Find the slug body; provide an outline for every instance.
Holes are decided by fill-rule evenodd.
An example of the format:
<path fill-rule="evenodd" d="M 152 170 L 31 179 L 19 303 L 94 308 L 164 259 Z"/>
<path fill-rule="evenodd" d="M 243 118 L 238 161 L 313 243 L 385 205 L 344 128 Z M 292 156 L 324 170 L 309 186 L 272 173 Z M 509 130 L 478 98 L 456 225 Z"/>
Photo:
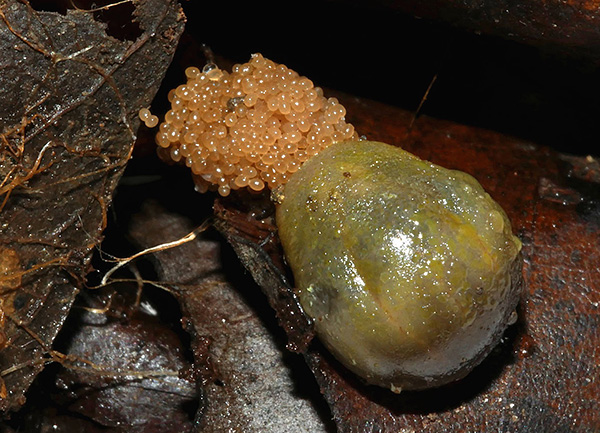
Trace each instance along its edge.
<path fill-rule="evenodd" d="M 276 214 L 279 234 L 288 262 L 292 269 L 301 304 L 306 313 L 313 318 L 317 335 L 341 363 L 368 382 L 396 390 L 430 388 L 462 378 L 491 351 L 510 322 L 519 298 L 521 260 L 520 253 L 521 243 L 512 233 L 509 220 L 502 209 L 470 175 L 437 166 L 398 148 L 378 142 L 350 141 L 332 145 L 305 163 L 283 187 L 283 195 Z"/>
<path fill-rule="evenodd" d="M 201 71 L 193 66 L 186 70 L 187 82 L 168 93 L 171 106 L 155 137 L 161 158 L 190 167 L 198 191 L 216 190 L 222 197 L 239 188 L 281 190 L 284 197 L 276 209 L 279 235 L 294 276 L 303 310 L 314 319 L 316 331 L 327 348 L 347 367 L 368 382 L 396 390 L 428 388 L 462 378 L 494 347 L 510 320 L 519 297 L 520 243 L 513 235 L 505 213 L 470 175 L 436 166 L 395 147 L 380 143 L 354 140 L 359 136 L 345 118 L 346 109 L 334 98 L 325 98 L 321 89 L 291 69 L 256 54 L 246 63 L 234 66 L 230 74 L 209 63 Z M 159 122 L 147 109 L 141 109 L 140 118 L 151 128 Z"/>

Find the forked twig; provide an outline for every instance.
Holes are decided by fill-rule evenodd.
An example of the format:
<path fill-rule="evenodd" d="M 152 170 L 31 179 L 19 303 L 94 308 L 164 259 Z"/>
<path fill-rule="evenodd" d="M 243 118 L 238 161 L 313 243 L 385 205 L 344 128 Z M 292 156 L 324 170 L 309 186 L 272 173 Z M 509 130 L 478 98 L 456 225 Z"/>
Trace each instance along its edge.
<path fill-rule="evenodd" d="M 210 221 L 207 220 L 187 235 L 174 241 L 164 243 L 141 251 L 127 258 L 117 259 L 117 264 L 104 275 L 101 281 L 101 286 L 106 285 L 111 275 L 120 268 L 135 259 L 144 255 L 166 250 L 172 248 L 179 246 L 196 239 L 198 235 L 206 230 L 210 225 Z"/>

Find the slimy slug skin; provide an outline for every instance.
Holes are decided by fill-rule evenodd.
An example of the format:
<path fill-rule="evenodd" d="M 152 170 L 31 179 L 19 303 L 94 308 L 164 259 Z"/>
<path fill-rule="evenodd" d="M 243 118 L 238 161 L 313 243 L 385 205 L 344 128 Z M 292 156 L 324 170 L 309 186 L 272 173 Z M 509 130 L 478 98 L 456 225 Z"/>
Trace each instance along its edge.
<path fill-rule="evenodd" d="M 510 222 L 502 209 L 469 174 L 434 165 L 398 148 L 378 142 L 350 141 L 330 146 L 304 164 L 283 188 L 276 215 L 279 234 L 287 260 L 292 269 L 302 308 L 314 321 L 317 335 L 341 363 L 368 382 L 398 391 L 439 386 L 463 377 L 489 353 L 511 321 L 519 298 L 521 259 L 520 254 L 521 242 L 512 234 Z"/>
<path fill-rule="evenodd" d="M 318 337 L 342 364 L 369 383 L 396 390 L 435 387 L 462 378 L 491 351 L 514 316 L 519 296 L 521 261 L 519 240 L 513 234 L 506 214 L 470 175 L 436 166 L 398 148 L 382 143 L 358 140 L 358 134 L 345 118 L 346 111 L 336 98 L 326 98 L 321 89 L 299 74 L 256 53 L 248 63 L 235 65 L 230 73 L 209 64 L 201 71 L 193 66 L 186 70 L 187 82 L 169 92 L 170 108 L 155 137 L 161 158 L 190 167 L 198 192 L 214 191 L 225 197 L 238 188 L 256 193 L 269 188 L 277 200 L 276 221 L 285 256 L 292 270 L 301 304 L 306 314 L 313 319 Z M 144 108 L 139 118 L 152 128 L 159 120 Z"/>

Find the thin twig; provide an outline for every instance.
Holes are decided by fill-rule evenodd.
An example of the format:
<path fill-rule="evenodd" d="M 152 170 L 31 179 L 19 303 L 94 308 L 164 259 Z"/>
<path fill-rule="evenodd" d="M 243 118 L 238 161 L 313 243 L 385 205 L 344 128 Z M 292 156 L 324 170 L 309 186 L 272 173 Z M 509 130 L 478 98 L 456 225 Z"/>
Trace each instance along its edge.
<path fill-rule="evenodd" d="M 435 74 L 432 79 L 415 112 L 411 120 L 408 130 L 411 131 L 416 120 L 424 104 L 427 99 L 430 92 L 434 84 L 437 79 L 438 74 Z"/>
<path fill-rule="evenodd" d="M 196 239 L 197 235 L 206 230 L 209 225 L 209 221 L 206 221 L 187 235 L 177 240 L 171 242 L 167 242 L 141 251 L 129 257 L 121 259 L 118 259 L 118 263 L 105 274 L 101 281 L 101 285 L 106 285 L 108 280 L 113 273 L 123 266 L 141 256 L 165 250 L 179 246 Z"/>

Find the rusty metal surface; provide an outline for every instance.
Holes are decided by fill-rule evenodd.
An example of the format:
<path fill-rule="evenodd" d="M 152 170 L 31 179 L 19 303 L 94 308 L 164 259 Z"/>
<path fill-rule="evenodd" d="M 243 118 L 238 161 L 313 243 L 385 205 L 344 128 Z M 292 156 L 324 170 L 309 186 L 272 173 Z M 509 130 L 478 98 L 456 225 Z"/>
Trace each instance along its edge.
<path fill-rule="evenodd" d="M 399 397 L 386 390 L 365 386 L 333 360 L 317 342 L 311 345 L 305 356 L 331 409 L 340 432 L 434 431 L 445 432 L 490 431 L 534 432 L 591 432 L 600 429 L 600 417 L 596 409 L 600 387 L 599 354 L 600 294 L 600 191 L 598 162 L 594 158 L 569 157 L 525 141 L 488 131 L 424 117 L 419 119 L 409 132 L 412 114 L 380 104 L 339 95 L 357 129 L 371 140 L 379 140 L 400 146 L 422 157 L 447 167 L 459 169 L 474 175 L 507 212 L 517 233 L 523 242 L 525 290 L 519 308 L 519 322 L 508 330 L 502 343 L 475 371 L 462 381 L 441 389 L 418 393 L 403 393 Z M 258 266 L 261 244 L 265 239 L 258 229 L 248 236 L 247 217 L 240 231 L 237 210 L 228 208 L 228 202 L 220 202 L 216 208 L 224 235 L 235 245 L 242 237 L 247 251 L 257 250 L 252 260 L 241 254 L 242 260 L 259 281 L 269 280 L 262 275 L 270 270 L 268 266 Z M 292 287 L 280 279 L 277 290 Z M 275 290 L 271 287 L 262 290 L 269 294 Z"/>

